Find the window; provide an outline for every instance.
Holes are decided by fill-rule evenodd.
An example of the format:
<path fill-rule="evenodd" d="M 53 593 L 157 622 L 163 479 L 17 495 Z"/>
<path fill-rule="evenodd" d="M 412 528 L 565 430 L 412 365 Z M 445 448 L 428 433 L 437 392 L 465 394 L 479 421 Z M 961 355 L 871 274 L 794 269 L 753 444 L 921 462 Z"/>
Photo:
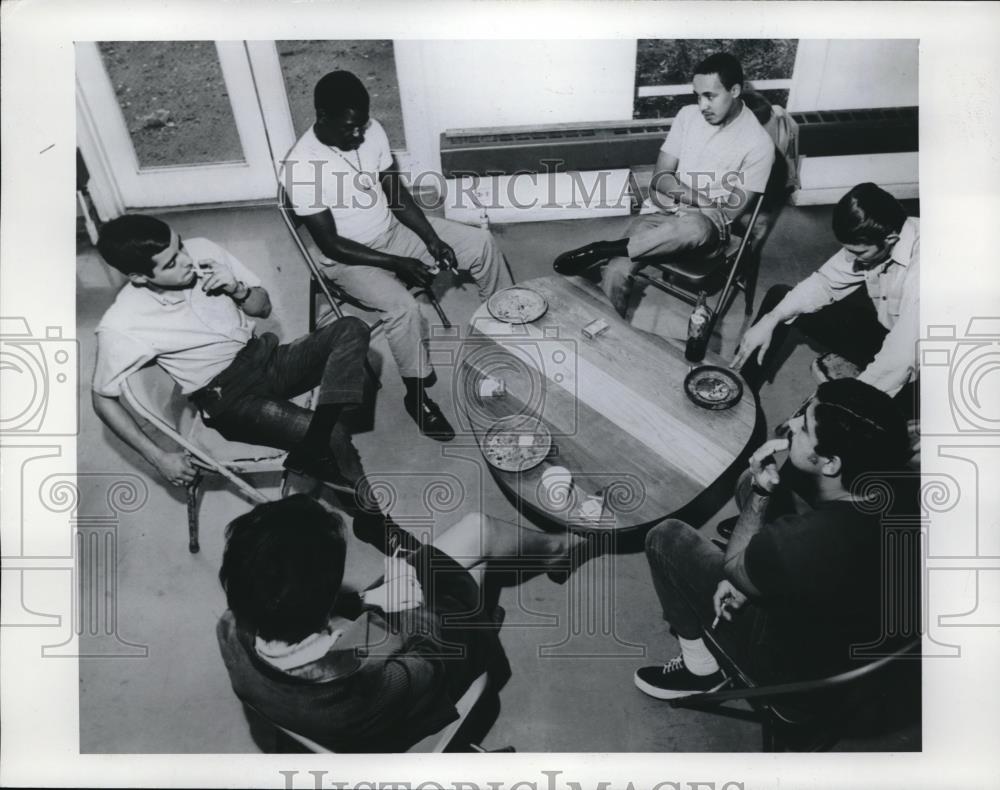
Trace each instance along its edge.
<path fill-rule="evenodd" d="M 691 88 L 691 80 L 694 67 L 704 58 L 716 52 L 729 52 L 739 59 L 743 67 L 745 77 L 752 87 L 762 94 L 773 104 L 787 105 L 798 40 L 762 39 L 707 39 L 685 40 L 640 39 L 638 43 L 636 70 L 636 94 L 633 115 L 636 119 L 674 117 L 679 109 L 695 100 Z"/>
<path fill-rule="evenodd" d="M 295 134 L 298 138 L 314 121 L 313 89 L 317 81 L 327 72 L 346 69 L 356 75 L 367 88 L 371 99 L 371 115 L 383 124 L 393 150 L 406 149 L 392 40 L 297 40 L 293 41 L 277 41 L 276 45 L 287 92 Z"/>
<path fill-rule="evenodd" d="M 98 49 L 112 85 L 141 168 L 237 161 L 242 161 L 244 157 L 216 47 L 211 41 L 117 41 L 98 43 Z"/>

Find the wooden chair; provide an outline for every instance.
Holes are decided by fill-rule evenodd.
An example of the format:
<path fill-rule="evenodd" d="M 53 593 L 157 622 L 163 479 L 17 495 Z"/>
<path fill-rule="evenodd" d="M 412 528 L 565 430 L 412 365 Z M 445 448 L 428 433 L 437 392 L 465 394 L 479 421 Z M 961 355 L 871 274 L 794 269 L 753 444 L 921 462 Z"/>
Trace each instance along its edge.
<path fill-rule="evenodd" d="M 455 705 L 459 717 L 437 732 L 427 736 L 408 749 L 406 753 L 436 753 L 443 752 L 451 744 L 459 730 L 483 696 L 488 687 L 488 675 L 484 673 L 476 678 Z M 295 742 L 309 752 L 329 754 L 334 752 L 311 739 L 282 726 L 270 722 L 275 729 Z M 246 706 L 262 719 L 267 720 L 255 707 Z"/>
<path fill-rule="evenodd" d="M 902 662 L 919 660 L 920 637 L 910 640 L 897 649 L 857 668 L 820 679 L 768 685 L 759 685 L 740 667 L 720 644 L 710 629 L 703 629 L 703 637 L 728 678 L 727 689 L 670 700 L 671 707 L 690 708 L 759 722 L 761 726 L 763 752 L 783 751 L 790 747 L 804 751 L 819 751 L 829 749 L 839 741 L 850 722 L 874 697 L 873 685 L 883 680 L 890 669 L 899 668 Z M 796 705 L 794 700 L 806 694 L 827 693 L 821 708 Z M 726 702 L 745 700 L 751 707 L 750 711 L 727 707 Z"/>
<path fill-rule="evenodd" d="M 317 327 L 316 298 L 322 294 L 330 309 L 330 313 L 337 318 L 343 316 L 342 305 L 348 304 L 367 312 L 377 312 L 377 308 L 367 305 L 325 277 L 310 247 L 311 238 L 304 238 L 304 220 L 296 214 L 284 186 L 278 183 L 277 204 L 284 223 L 310 273 L 310 328 Z M 416 296 L 424 295 L 434 309 L 445 328 L 451 328 L 452 324 L 443 310 L 431 288 L 417 288 L 410 291 Z M 380 320 L 373 326 L 373 330 L 380 325 Z"/>
<path fill-rule="evenodd" d="M 283 466 L 287 452 L 274 448 L 226 440 L 217 432 L 204 424 L 200 412 L 178 393 L 176 383 L 153 363 L 132 374 L 122 385 L 122 400 L 140 417 L 150 423 L 187 452 L 199 470 L 221 475 L 242 495 L 256 504 L 271 500 L 242 476 L 259 473 L 281 473 L 282 496 L 287 483 L 287 471 Z M 189 551 L 194 554 L 200 550 L 198 504 L 201 476 L 200 472 L 187 488 Z M 350 489 L 331 485 L 338 492 L 350 494 Z"/>

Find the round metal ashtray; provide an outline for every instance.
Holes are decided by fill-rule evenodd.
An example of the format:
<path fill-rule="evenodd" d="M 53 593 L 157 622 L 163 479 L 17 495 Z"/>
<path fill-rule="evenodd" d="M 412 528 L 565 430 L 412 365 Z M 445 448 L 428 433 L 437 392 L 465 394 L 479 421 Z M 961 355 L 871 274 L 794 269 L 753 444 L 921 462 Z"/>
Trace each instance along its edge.
<path fill-rule="evenodd" d="M 741 399 L 743 391 L 743 384 L 732 371 L 713 365 L 704 365 L 693 369 L 686 376 L 684 382 L 684 390 L 689 399 L 700 407 L 712 410 L 728 409 Z"/>
<path fill-rule="evenodd" d="M 488 463 L 501 471 L 520 472 L 533 468 L 542 462 L 548 455 L 552 445 L 551 435 L 547 427 L 538 419 L 519 415 L 501 418 L 486 431 L 481 441 L 481 449 Z"/>
<path fill-rule="evenodd" d="M 499 291 L 491 296 L 487 302 L 487 310 L 493 318 L 506 323 L 515 324 L 523 324 L 532 322 L 544 315 L 548 308 L 547 302 L 542 295 L 528 288 L 513 286 Z"/>

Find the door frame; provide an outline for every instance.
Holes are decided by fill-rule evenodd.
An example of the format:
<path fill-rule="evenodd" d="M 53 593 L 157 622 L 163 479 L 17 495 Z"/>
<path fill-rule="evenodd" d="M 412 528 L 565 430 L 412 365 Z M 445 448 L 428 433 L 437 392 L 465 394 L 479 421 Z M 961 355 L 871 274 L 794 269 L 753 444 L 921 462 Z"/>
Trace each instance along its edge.
<path fill-rule="evenodd" d="M 96 42 L 76 42 L 76 82 L 78 141 L 92 178 L 92 195 L 102 219 L 109 219 L 130 208 L 151 208 L 258 200 L 274 196 L 275 175 L 267 133 L 257 99 L 254 77 L 244 41 L 214 41 L 245 161 L 142 168 L 139 162 L 122 112 Z"/>

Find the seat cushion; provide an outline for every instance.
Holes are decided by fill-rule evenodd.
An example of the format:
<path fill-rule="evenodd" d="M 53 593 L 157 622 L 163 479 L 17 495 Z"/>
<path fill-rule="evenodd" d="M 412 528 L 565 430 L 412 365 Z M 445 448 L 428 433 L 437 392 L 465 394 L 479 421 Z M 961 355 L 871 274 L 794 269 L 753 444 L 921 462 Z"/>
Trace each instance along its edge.
<path fill-rule="evenodd" d="M 723 251 L 709 258 L 694 255 L 665 259 L 655 259 L 648 264 L 659 270 L 664 277 L 674 283 L 693 290 L 709 290 L 708 286 L 718 281 L 720 286 L 728 271 L 728 267 L 738 251 L 743 239 L 733 235 Z"/>

